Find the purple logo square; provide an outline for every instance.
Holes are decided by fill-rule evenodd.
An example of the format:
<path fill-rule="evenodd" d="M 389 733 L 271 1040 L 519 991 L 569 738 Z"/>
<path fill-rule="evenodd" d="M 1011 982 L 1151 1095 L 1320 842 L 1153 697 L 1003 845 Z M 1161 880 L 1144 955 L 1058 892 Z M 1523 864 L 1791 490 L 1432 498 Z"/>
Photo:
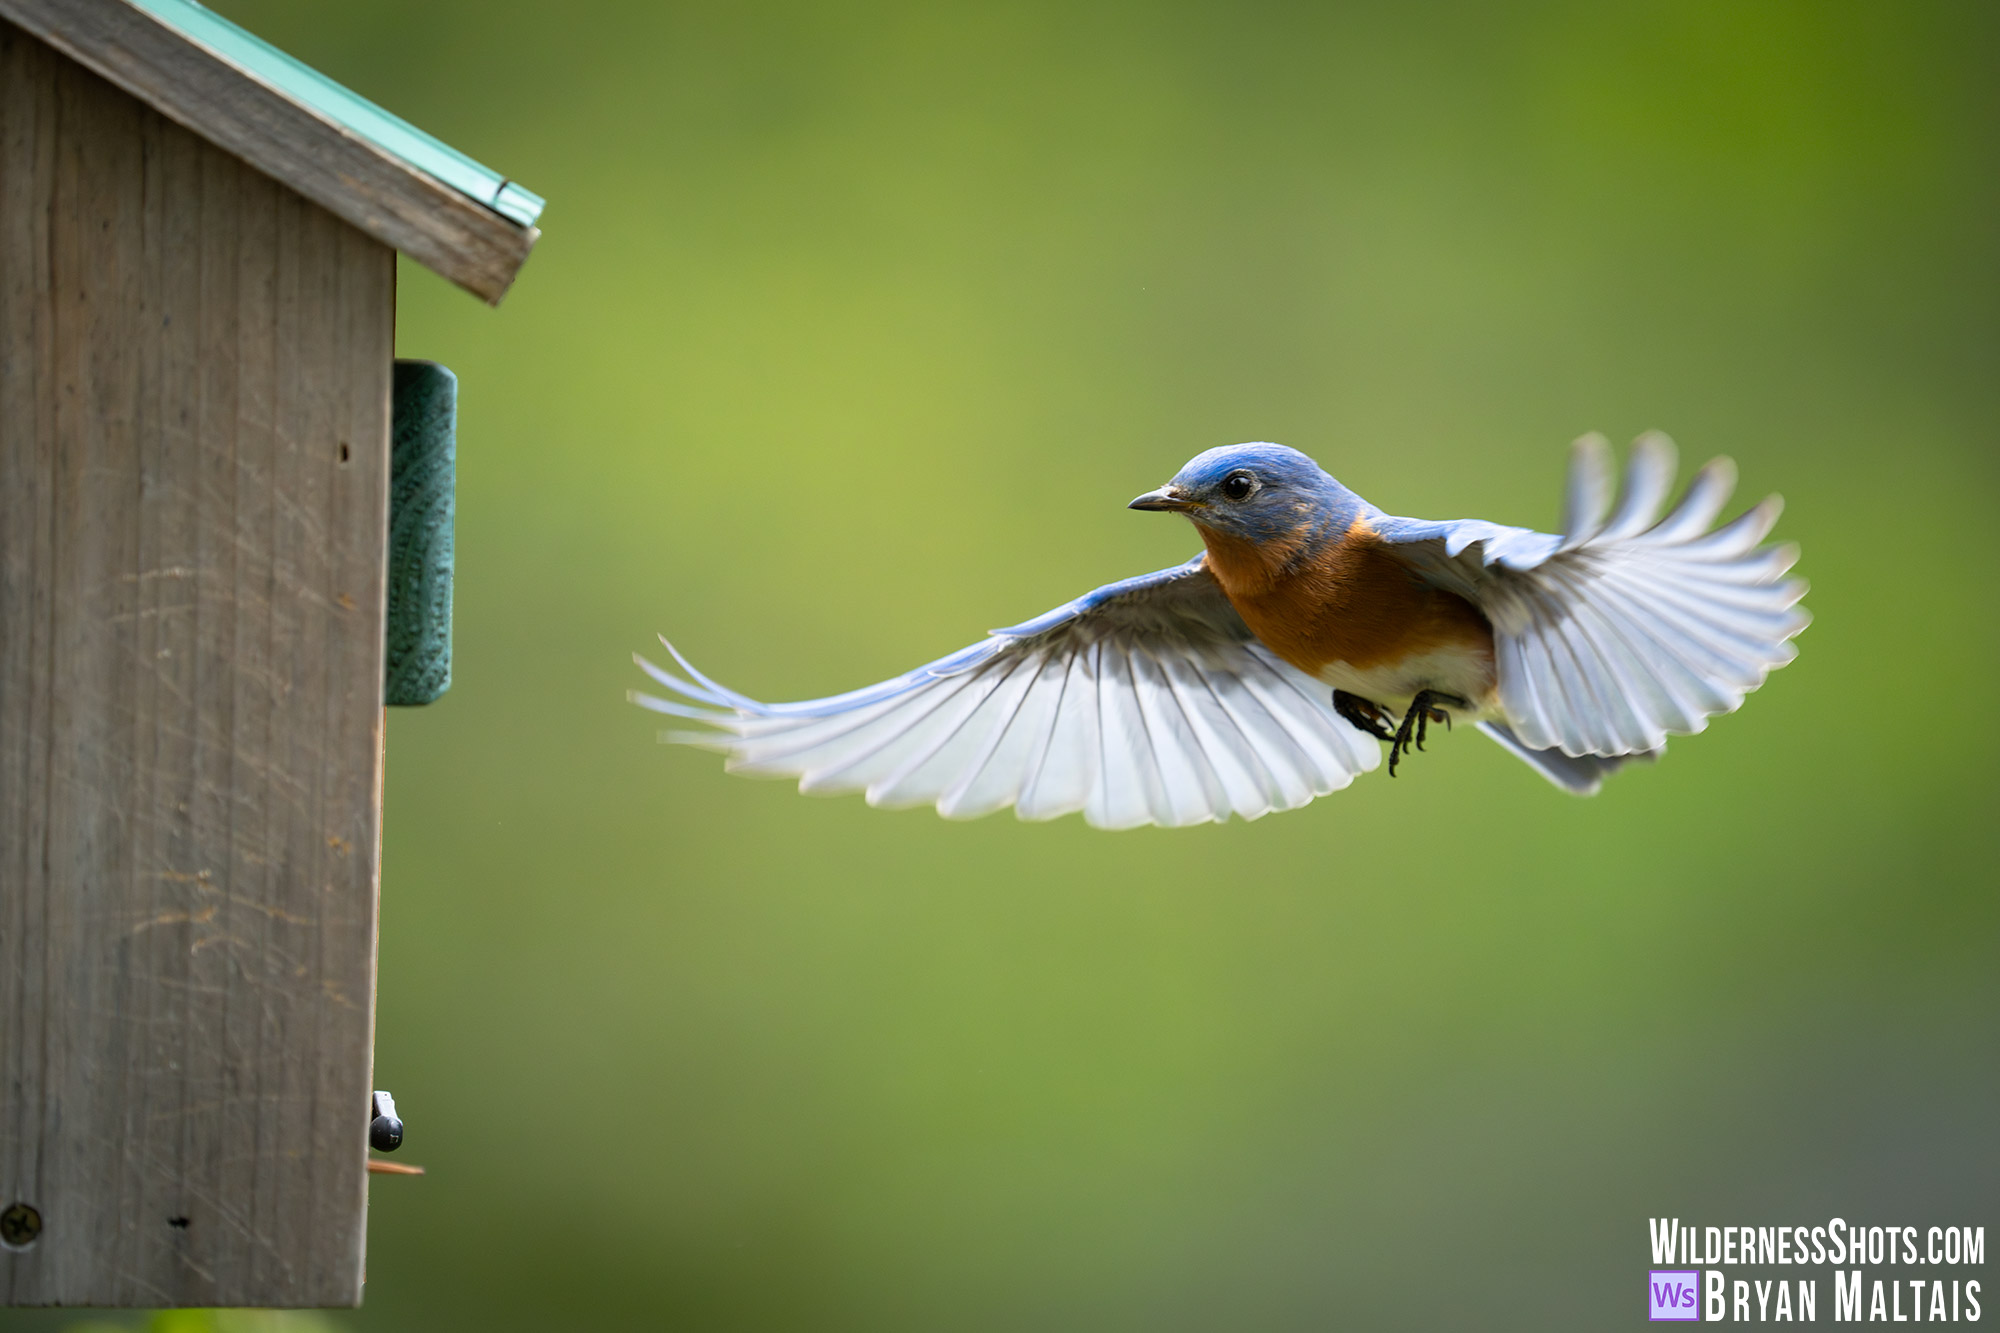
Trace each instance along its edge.
<path fill-rule="evenodd" d="M 1699 1321 L 1701 1317 L 1699 1302 L 1699 1272 L 1691 1270 L 1648 1270 L 1648 1321 Z"/>

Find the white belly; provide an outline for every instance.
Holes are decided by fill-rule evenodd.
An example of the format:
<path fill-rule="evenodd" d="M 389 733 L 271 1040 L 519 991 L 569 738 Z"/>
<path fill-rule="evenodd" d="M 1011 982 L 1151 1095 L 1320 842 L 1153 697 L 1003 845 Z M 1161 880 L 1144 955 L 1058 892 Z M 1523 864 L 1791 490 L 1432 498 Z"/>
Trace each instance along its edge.
<path fill-rule="evenodd" d="M 1317 677 L 1330 687 L 1360 696 L 1400 716 L 1407 710 L 1418 692 L 1426 688 L 1470 701 L 1470 710 L 1454 710 L 1458 720 L 1468 721 L 1499 716 L 1492 659 L 1487 653 L 1455 645 L 1362 670 L 1340 661 L 1323 666 Z"/>

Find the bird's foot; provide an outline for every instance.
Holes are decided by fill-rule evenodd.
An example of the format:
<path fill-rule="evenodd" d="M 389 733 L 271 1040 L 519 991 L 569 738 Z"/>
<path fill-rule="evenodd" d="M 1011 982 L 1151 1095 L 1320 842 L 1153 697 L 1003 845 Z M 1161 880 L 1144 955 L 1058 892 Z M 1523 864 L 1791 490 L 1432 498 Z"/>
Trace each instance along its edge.
<path fill-rule="evenodd" d="M 1422 750 L 1427 736 L 1427 724 L 1433 721 L 1451 727 L 1451 715 L 1442 705 L 1464 708 L 1470 707 L 1469 701 L 1457 696 L 1426 689 L 1417 693 L 1392 739 L 1388 764 L 1389 776 L 1395 776 L 1398 760 L 1415 749 Z"/>
<path fill-rule="evenodd" d="M 1392 715 L 1382 707 L 1363 697 L 1341 690 L 1335 689 L 1332 696 L 1334 710 L 1340 717 L 1379 740 L 1393 742 L 1395 737 L 1385 724 Z"/>

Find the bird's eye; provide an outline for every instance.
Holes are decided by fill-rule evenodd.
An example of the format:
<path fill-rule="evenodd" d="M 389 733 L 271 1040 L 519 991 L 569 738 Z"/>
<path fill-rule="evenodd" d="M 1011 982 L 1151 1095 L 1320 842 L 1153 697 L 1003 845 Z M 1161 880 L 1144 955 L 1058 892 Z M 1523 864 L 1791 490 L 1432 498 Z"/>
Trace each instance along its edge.
<path fill-rule="evenodd" d="M 1245 500 L 1257 487 L 1256 479 L 1250 473 L 1240 471 L 1231 474 L 1225 478 L 1221 485 L 1222 494 L 1231 501 Z"/>

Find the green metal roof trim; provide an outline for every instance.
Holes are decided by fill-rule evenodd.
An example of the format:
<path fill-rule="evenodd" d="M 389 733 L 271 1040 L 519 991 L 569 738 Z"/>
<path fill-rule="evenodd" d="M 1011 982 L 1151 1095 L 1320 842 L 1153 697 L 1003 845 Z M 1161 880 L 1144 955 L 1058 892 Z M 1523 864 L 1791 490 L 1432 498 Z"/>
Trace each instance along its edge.
<path fill-rule="evenodd" d="M 545 205 L 544 199 L 363 98 L 192 0 L 130 0 L 134 5 L 294 99 L 413 166 L 524 227 L 534 225 Z"/>

